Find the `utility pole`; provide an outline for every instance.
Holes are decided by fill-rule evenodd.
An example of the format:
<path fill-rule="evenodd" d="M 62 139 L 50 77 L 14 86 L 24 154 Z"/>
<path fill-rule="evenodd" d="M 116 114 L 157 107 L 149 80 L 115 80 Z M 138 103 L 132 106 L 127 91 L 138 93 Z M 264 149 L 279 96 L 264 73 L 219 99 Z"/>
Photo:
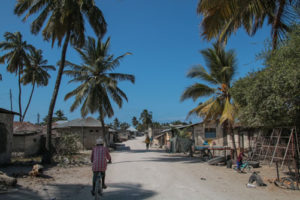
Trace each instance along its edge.
<path fill-rule="evenodd" d="M 11 107 L 11 111 L 13 111 L 12 98 L 12 93 L 10 88 L 10 101 Z"/>
<path fill-rule="evenodd" d="M 38 112 L 37 117 L 37 124 L 40 124 L 40 114 Z"/>

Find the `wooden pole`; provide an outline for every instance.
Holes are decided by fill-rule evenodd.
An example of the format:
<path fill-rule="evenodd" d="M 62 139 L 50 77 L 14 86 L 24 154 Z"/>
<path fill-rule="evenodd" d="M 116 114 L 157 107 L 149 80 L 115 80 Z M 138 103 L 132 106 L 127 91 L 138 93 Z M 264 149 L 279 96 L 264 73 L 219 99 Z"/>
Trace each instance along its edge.
<path fill-rule="evenodd" d="M 277 181 L 279 181 L 280 177 L 279 176 L 278 163 L 278 161 L 276 161 L 276 167 L 277 177 Z"/>
<path fill-rule="evenodd" d="M 267 156 L 269 151 L 269 147 L 270 148 L 274 133 L 275 133 L 275 129 L 273 129 L 269 142 L 269 144 L 267 148 L 267 150 L 265 154 L 263 162 L 265 162 Z"/>
<path fill-rule="evenodd" d="M 12 97 L 12 92 L 10 88 L 10 99 L 11 111 L 13 111 Z"/>
<path fill-rule="evenodd" d="M 297 189 L 299 189 L 299 171 L 298 167 L 299 157 L 298 152 L 297 148 L 298 150 L 297 142 L 295 141 L 297 137 L 296 136 L 295 132 L 293 132 L 292 143 L 292 148 L 294 161 L 295 175 L 297 185 Z"/>
<path fill-rule="evenodd" d="M 281 168 L 282 169 L 284 164 L 287 153 L 288 152 L 290 143 L 292 138 L 293 130 L 292 131 L 290 135 L 290 137 L 288 143 L 286 147 L 286 150 L 282 161 Z"/>
<path fill-rule="evenodd" d="M 277 148 L 280 140 L 282 129 L 280 129 L 279 136 L 278 134 L 277 138 L 278 136 L 275 148 L 273 152 L 272 158 L 270 163 L 270 167 L 272 165 L 274 158 L 274 157 L 276 154 Z"/>

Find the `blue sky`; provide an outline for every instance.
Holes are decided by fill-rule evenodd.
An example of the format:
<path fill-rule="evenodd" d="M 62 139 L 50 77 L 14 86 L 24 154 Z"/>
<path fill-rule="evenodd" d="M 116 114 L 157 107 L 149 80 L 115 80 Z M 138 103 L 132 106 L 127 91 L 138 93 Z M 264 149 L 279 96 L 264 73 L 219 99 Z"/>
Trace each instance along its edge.
<path fill-rule="evenodd" d="M 111 37 L 111 53 L 117 56 L 127 52 L 133 53 L 123 60 L 116 72 L 127 73 L 135 75 L 137 81 L 134 85 L 130 83 L 120 83 L 120 88 L 127 93 L 129 103 L 124 102 L 122 109 L 115 108 L 115 116 L 105 122 L 110 122 L 116 117 L 121 121 L 131 122 L 133 116 L 138 117 L 144 108 L 153 112 L 153 121 L 168 122 L 176 120 L 185 120 L 187 112 L 195 107 L 201 99 L 195 102 L 191 100 L 180 102 L 180 97 L 185 88 L 197 81 L 186 78 L 186 74 L 190 67 L 196 64 L 205 64 L 199 51 L 212 46 L 212 42 L 204 41 L 200 36 L 201 31 L 199 25 L 202 17 L 197 15 L 196 10 L 198 0 L 110 0 L 96 0 L 98 6 L 103 12 L 108 25 L 108 31 L 104 38 Z M 24 23 L 21 19 L 13 14 L 13 10 L 16 0 L 3 0 L 0 9 L 1 16 L 0 27 L 0 41 L 3 41 L 3 33 L 21 31 L 24 40 L 38 48 L 43 50 L 45 59 L 47 59 L 49 64 L 55 65 L 60 58 L 61 48 L 55 46 L 51 49 L 51 44 L 43 40 L 41 34 L 35 35 L 30 34 L 30 24 L 32 17 Z M 261 62 L 256 60 L 256 55 L 263 50 L 265 41 L 270 38 L 270 27 L 264 27 L 253 37 L 249 37 L 242 29 L 230 38 L 226 48 L 236 50 L 238 62 L 238 72 L 235 79 L 245 76 L 249 72 L 256 70 L 261 67 Z M 52 77 L 47 87 L 41 87 L 36 89 L 25 121 L 36 122 L 38 112 L 43 119 L 47 114 L 48 109 L 54 86 L 57 71 L 51 73 Z M 17 76 L 6 72 L 6 65 L 1 64 L 0 69 L 3 79 L 0 83 L 0 107 L 10 109 L 9 89 L 12 89 L 13 97 L 13 109 L 18 112 L 18 95 Z M 56 105 L 55 110 L 62 109 L 69 119 L 80 118 L 79 109 L 71 113 L 69 109 L 73 100 L 63 101 L 64 95 L 76 86 L 68 83 L 68 77 L 63 77 Z M 81 62 L 76 52 L 69 45 L 67 56 L 67 60 L 80 64 Z M 31 87 L 23 87 L 23 110 L 28 99 Z M 87 25 L 86 35 L 95 36 Z M 189 120 L 195 122 L 202 119 L 194 117 Z"/>

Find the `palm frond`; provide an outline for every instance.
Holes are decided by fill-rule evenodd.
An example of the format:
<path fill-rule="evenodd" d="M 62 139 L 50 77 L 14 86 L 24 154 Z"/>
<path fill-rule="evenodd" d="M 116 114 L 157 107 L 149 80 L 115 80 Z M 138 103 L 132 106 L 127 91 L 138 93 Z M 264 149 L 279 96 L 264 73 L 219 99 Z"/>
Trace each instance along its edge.
<path fill-rule="evenodd" d="M 225 102 L 225 106 L 224 107 L 223 112 L 220 118 L 220 123 L 222 124 L 226 121 L 227 121 L 231 124 L 234 124 L 236 112 L 235 106 L 231 104 L 230 100 L 229 99 L 228 97 Z"/>
<path fill-rule="evenodd" d="M 187 77 L 192 78 L 198 78 L 202 80 L 206 81 L 212 84 L 218 84 L 218 81 L 206 71 L 204 67 L 200 65 L 197 65 L 193 67 L 188 71 L 187 76 Z"/>
<path fill-rule="evenodd" d="M 128 80 L 132 83 L 136 82 L 135 81 L 135 76 L 130 74 L 113 73 L 109 73 L 109 77 L 110 77 L 118 81 L 126 81 Z"/>
<path fill-rule="evenodd" d="M 210 87 L 206 85 L 198 83 L 195 83 L 195 84 L 186 88 L 182 95 L 180 100 L 183 101 L 189 98 L 192 98 L 194 101 L 200 97 L 210 96 L 211 95 L 215 93 L 216 89 Z"/>

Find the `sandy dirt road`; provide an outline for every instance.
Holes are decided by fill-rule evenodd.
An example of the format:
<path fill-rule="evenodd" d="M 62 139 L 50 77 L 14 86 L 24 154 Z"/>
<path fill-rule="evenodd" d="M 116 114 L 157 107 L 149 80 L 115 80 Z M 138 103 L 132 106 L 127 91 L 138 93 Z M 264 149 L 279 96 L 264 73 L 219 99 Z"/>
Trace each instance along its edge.
<path fill-rule="evenodd" d="M 260 188 L 247 188 L 246 185 L 250 174 L 239 174 L 232 170 L 224 167 L 212 166 L 202 162 L 197 158 L 189 158 L 183 155 L 173 155 L 157 149 L 145 150 L 144 136 L 139 138 L 125 142 L 118 151 L 112 153 L 113 163 L 108 166 L 107 177 L 107 183 L 108 187 L 104 192 L 103 200 L 141 200 L 145 199 L 156 200 L 192 200 L 196 199 L 215 200 L 256 200 L 264 199 L 277 200 L 300 199 L 300 192 L 284 190 L 280 189 L 275 186 L 270 184 L 266 187 Z M 86 200 L 93 199 L 90 193 L 92 175 L 90 166 L 85 166 L 66 169 L 57 167 L 51 168 L 44 173 L 50 177 L 46 179 L 32 178 L 18 179 L 20 186 L 18 189 L 5 194 L 0 194 L 0 200 L 30 199 L 35 200 L 39 199 L 52 200 Z"/>

